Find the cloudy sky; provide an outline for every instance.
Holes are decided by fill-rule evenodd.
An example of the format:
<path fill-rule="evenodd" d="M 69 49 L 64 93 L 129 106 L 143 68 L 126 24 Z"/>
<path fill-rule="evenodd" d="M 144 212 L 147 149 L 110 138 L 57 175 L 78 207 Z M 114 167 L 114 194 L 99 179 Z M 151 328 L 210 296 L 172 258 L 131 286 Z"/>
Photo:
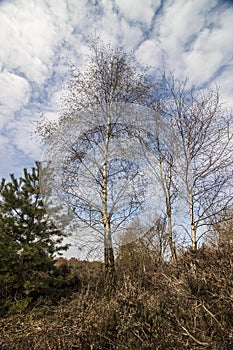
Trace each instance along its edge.
<path fill-rule="evenodd" d="M 89 37 L 98 34 L 105 41 L 110 42 L 114 45 L 123 45 L 126 50 L 133 50 L 138 60 L 143 64 L 147 64 L 174 72 L 181 77 L 187 74 L 192 82 L 202 86 L 208 86 L 217 82 L 220 87 L 223 98 L 229 106 L 233 106 L 233 2 L 220 0 L 0 0 L 0 178 L 10 173 L 21 174 L 22 167 L 31 167 L 41 156 L 41 148 L 31 134 L 41 113 L 49 117 L 57 113 L 57 100 L 62 86 L 68 77 L 67 61 L 71 60 L 80 66 L 84 63 Z"/>

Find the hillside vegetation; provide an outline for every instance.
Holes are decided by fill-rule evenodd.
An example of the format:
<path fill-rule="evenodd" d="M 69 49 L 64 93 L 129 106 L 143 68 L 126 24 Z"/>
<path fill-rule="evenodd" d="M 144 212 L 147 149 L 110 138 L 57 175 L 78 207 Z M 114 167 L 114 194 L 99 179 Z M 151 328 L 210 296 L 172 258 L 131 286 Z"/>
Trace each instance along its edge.
<path fill-rule="evenodd" d="M 20 308 L 11 309 L 0 320 L 0 350 L 20 350 L 30 349 L 34 350 L 57 349 L 70 350 L 79 349 L 83 350 L 92 349 L 130 349 L 134 350 L 153 349 L 210 349 L 229 350 L 233 348 L 233 246 L 225 245 L 217 248 L 204 246 L 196 251 L 180 251 L 176 265 L 157 259 L 156 252 L 147 250 L 146 246 L 142 247 L 139 243 L 131 243 L 123 248 L 116 259 L 117 285 L 115 293 L 110 297 L 104 294 L 103 263 L 95 262 L 79 261 L 73 258 L 69 260 L 61 258 L 56 261 L 52 277 L 47 275 L 50 285 L 30 291 L 30 302 L 24 309 L 22 305 L 23 299 L 19 302 Z M 140 245 L 140 255 L 136 254 Z"/>

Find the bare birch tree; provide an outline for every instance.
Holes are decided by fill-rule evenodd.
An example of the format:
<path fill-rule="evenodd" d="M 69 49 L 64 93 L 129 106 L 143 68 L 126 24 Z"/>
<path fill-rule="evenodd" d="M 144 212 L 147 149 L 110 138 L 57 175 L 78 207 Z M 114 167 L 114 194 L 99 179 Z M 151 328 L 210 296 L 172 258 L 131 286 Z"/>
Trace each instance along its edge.
<path fill-rule="evenodd" d="M 57 122 L 41 124 L 38 130 L 47 145 L 47 160 L 51 160 L 53 168 L 50 172 L 50 183 L 58 191 L 62 201 L 68 204 L 73 214 L 82 224 L 83 228 L 88 227 L 97 232 L 104 245 L 105 274 L 107 287 L 110 291 L 114 288 L 115 280 L 114 254 L 112 242 L 113 234 L 139 213 L 143 206 L 146 184 L 146 177 L 140 169 L 140 129 L 146 128 L 147 114 L 139 105 L 146 106 L 150 100 L 152 85 L 144 74 L 138 73 L 131 56 L 120 50 L 105 46 L 96 41 L 93 45 L 87 69 L 83 71 L 72 65 L 72 78 L 68 86 L 68 91 L 65 97 L 61 116 Z M 133 103 L 137 104 L 136 108 Z"/>
<path fill-rule="evenodd" d="M 144 141 L 145 151 L 144 155 L 147 160 L 153 181 L 158 193 L 158 203 L 161 212 L 160 215 L 165 218 L 165 229 L 168 236 L 168 239 L 170 251 L 173 262 L 177 261 L 176 255 L 173 219 L 173 205 L 177 195 L 177 187 L 174 185 L 177 181 L 175 172 L 177 156 L 176 149 L 176 142 L 177 138 L 174 129 L 169 121 L 162 118 L 158 112 L 153 114 L 154 119 L 152 125 L 151 134 L 149 139 Z"/>
<path fill-rule="evenodd" d="M 202 91 L 194 87 L 189 89 L 186 81 L 182 81 L 177 79 L 172 75 L 168 77 L 164 74 L 163 79 L 166 98 L 162 99 L 160 105 L 160 112 L 172 125 L 178 136 L 174 142 L 177 146 L 176 153 L 180 155 L 176 167 L 176 176 L 179 180 L 179 198 L 185 200 L 188 206 L 189 215 L 190 231 L 189 229 L 193 249 L 196 249 L 198 240 L 205 234 L 205 228 L 217 221 L 220 214 L 232 207 L 233 203 L 232 182 L 233 150 L 232 120 L 232 115 L 225 110 L 220 100 L 218 89 Z"/>

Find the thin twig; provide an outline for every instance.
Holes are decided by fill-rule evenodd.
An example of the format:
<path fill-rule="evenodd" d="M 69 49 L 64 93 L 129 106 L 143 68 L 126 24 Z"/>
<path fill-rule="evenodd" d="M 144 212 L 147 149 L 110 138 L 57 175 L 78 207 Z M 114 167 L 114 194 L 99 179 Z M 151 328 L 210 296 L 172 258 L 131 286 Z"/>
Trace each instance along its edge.
<path fill-rule="evenodd" d="M 185 331 L 185 335 L 187 335 L 198 344 L 202 346 L 209 346 L 209 343 L 204 342 L 200 341 L 193 336 L 185 327 L 181 325 L 179 321 L 178 322 L 181 328 Z"/>

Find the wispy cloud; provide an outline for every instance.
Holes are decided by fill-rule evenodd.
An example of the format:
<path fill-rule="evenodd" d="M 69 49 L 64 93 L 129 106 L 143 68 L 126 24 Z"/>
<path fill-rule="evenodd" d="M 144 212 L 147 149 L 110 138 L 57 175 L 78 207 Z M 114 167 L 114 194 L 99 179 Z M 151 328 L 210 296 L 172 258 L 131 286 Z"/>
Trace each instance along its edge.
<path fill-rule="evenodd" d="M 4 69 L 0 74 L 0 114 L 1 112 L 0 126 L 1 128 L 5 127 L 8 122 L 14 118 L 14 114 L 16 111 L 20 111 L 21 108 L 28 103 L 30 96 L 30 87 L 28 81 L 24 78 L 20 76 L 16 73 L 12 73 Z"/>
<path fill-rule="evenodd" d="M 161 4 L 160 0 L 155 1 L 151 0 L 146 0 L 142 1 L 138 0 L 130 0 L 126 1 L 122 0 L 116 0 L 115 3 L 118 7 L 120 14 L 121 14 L 129 21 L 136 24 L 140 24 L 141 23 L 148 27 L 152 24 L 151 23 L 153 17 L 156 10 Z"/>
<path fill-rule="evenodd" d="M 61 87 L 69 75 L 65 63 L 68 58 L 80 65 L 85 64 L 84 54 L 87 50 L 87 40 L 95 34 L 100 34 L 103 40 L 110 41 L 115 45 L 119 44 L 124 46 L 126 50 L 134 50 L 137 58 L 141 63 L 177 72 L 179 76 L 189 75 L 190 79 L 197 84 L 206 85 L 216 82 L 220 85 L 224 98 L 228 100 L 228 104 L 233 105 L 233 86 L 232 82 L 233 70 L 233 7 L 230 2 L 213 0 L 195 0 L 191 1 L 179 0 L 80 0 L 20 0 L 14 1 L 6 0 L 0 3 L 0 21 L 1 25 L 0 36 L 0 163 L 0 176 L 5 176 L 10 172 L 20 173 L 22 167 L 33 165 L 35 159 L 40 157 L 40 145 L 30 137 L 34 126 L 33 122 L 39 118 L 40 111 L 53 117 L 57 112 L 57 101 Z"/>

